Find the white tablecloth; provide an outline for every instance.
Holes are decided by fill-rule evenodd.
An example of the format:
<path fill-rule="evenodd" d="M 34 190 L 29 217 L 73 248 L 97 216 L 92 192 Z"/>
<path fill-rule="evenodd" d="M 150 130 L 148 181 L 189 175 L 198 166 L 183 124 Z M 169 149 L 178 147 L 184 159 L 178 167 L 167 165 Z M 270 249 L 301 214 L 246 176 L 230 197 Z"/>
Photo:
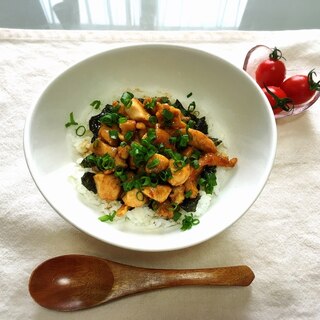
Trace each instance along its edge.
<path fill-rule="evenodd" d="M 246 51 L 258 43 L 281 48 L 287 60 L 288 68 L 307 72 L 315 67 L 320 74 L 320 30 L 269 32 L 124 32 L 92 31 L 33 31 L 0 29 L 0 146 L 0 229 L 0 319 L 154 319 L 320 319 L 320 206 L 319 202 L 320 180 L 320 101 L 302 115 L 277 121 L 278 135 L 278 149 L 273 171 L 261 195 L 245 216 L 223 233 L 208 241 L 192 248 L 165 253 L 147 253 L 125 250 L 105 244 L 82 233 L 62 219 L 46 202 L 36 187 L 29 173 L 24 159 L 22 139 L 26 114 L 40 93 L 52 78 L 69 66 L 88 56 L 126 43 L 165 42 L 183 44 L 209 51 L 223 57 L 241 68 Z M 168 268 L 199 268 L 230 265 L 247 264 L 255 271 L 256 278 L 250 287 L 236 288 L 190 287 L 167 289 L 136 295 L 89 310 L 67 314 L 47 310 L 34 303 L 28 292 L 28 279 L 33 268 L 41 262 L 51 257 L 70 253 L 95 255 L 128 264 L 145 267 Z"/>

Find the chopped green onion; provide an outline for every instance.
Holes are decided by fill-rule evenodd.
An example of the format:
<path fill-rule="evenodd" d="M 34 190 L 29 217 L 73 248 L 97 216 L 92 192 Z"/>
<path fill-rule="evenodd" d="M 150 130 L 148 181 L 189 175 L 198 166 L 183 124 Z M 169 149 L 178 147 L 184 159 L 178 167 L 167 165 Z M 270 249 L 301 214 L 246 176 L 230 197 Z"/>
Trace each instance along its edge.
<path fill-rule="evenodd" d="M 188 143 L 190 139 L 189 140 L 189 135 L 187 134 L 183 134 L 185 135 L 181 135 L 180 138 L 178 145 L 179 147 L 183 148 L 187 147 Z"/>
<path fill-rule="evenodd" d="M 99 100 L 95 100 L 89 105 L 91 106 L 95 109 L 99 109 L 101 105 L 101 101 Z"/>
<path fill-rule="evenodd" d="M 208 167 L 204 169 L 206 170 L 202 172 L 201 177 L 198 182 L 200 186 L 202 186 L 207 194 L 212 194 L 214 188 L 217 184 L 216 172 L 216 168 L 214 167 Z"/>
<path fill-rule="evenodd" d="M 190 98 L 192 96 L 192 92 L 190 92 L 187 96 L 187 98 Z"/>
<path fill-rule="evenodd" d="M 151 178 L 148 176 L 144 176 L 140 178 L 141 186 L 146 187 L 146 186 L 150 186 L 151 184 Z"/>
<path fill-rule="evenodd" d="M 180 218 L 182 215 L 179 211 L 174 211 L 173 218 L 173 219 L 176 223 Z"/>
<path fill-rule="evenodd" d="M 128 108 L 131 107 L 132 102 L 132 98 L 135 96 L 131 93 L 129 92 L 124 92 L 121 97 L 120 100 L 124 105 L 124 106 Z"/>
<path fill-rule="evenodd" d="M 150 116 L 148 120 L 150 123 L 150 124 L 154 124 L 153 125 L 157 123 L 157 117 L 155 116 Z"/>
<path fill-rule="evenodd" d="M 188 107 L 188 112 L 192 113 L 193 112 L 195 111 L 196 105 L 195 101 L 194 101 L 190 103 Z"/>
<path fill-rule="evenodd" d="M 168 97 L 165 96 L 160 98 L 161 103 L 170 103 L 170 101 Z"/>
<path fill-rule="evenodd" d="M 83 161 L 79 164 L 83 167 L 86 168 L 91 168 L 95 166 L 96 164 L 97 156 L 93 155 L 95 154 L 91 154 L 87 156 L 82 160 Z"/>
<path fill-rule="evenodd" d="M 171 205 L 173 210 L 175 211 L 179 209 L 179 204 L 178 204 L 174 202 L 172 202 Z"/>
<path fill-rule="evenodd" d="M 196 169 L 198 169 L 200 166 L 199 162 L 196 158 L 195 160 L 190 161 L 190 165 Z"/>
<path fill-rule="evenodd" d="M 110 138 L 114 140 L 117 140 L 118 138 L 118 131 L 116 130 L 110 130 L 109 133 Z"/>
<path fill-rule="evenodd" d="M 130 131 L 126 132 L 126 133 L 124 137 L 126 141 L 130 141 L 132 138 L 134 134 L 134 132 L 133 131 Z"/>
<path fill-rule="evenodd" d="M 191 194 L 192 196 L 192 192 L 193 191 L 189 190 L 185 193 L 185 198 L 188 198 L 186 199 L 190 198 Z"/>
<path fill-rule="evenodd" d="M 173 113 L 166 109 L 163 109 L 162 113 L 163 119 L 164 117 L 164 122 L 165 126 L 171 126 L 172 124 L 172 120 L 174 116 Z"/>
<path fill-rule="evenodd" d="M 112 213 L 101 216 L 98 219 L 102 222 L 108 222 L 108 221 L 112 222 L 114 219 L 116 215 L 116 211 L 114 210 Z"/>
<path fill-rule="evenodd" d="M 123 147 L 127 146 L 127 143 L 124 141 L 123 140 L 120 144 L 121 147 Z"/>
<path fill-rule="evenodd" d="M 78 125 L 78 123 L 74 120 L 74 116 L 72 111 L 69 116 L 69 122 L 66 123 L 65 126 L 67 128 L 72 125 Z"/>
<path fill-rule="evenodd" d="M 76 131 L 76 135 L 80 137 L 84 135 L 86 132 L 86 128 L 82 125 L 81 125 L 77 127 Z"/>
<path fill-rule="evenodd" d="M 200 222 L 201 221 L 197 218 L 194 218 L 193 214 L 191 212 L 191 215 L 187 215 L 183 218 L 182 223 L 181 230 L 185 231 L 190 229 L 194 226 L 199 224 Z"/>
<path fill-rule="evenodd" d="M 157 98 L 152 98 L 152 100 L 150 102 L 146 103 L 145 108 L 151 110 L 153 110 L 155 108 L 156 104 Z"/>
<path fill-rule="evenodd" d="M 153 169 L 153 168 L 157 167 L 160 162 L 160 160 L 156 158 L 154 159 L 150 162 L 147 164 L 147 168 L 149 169 Z"/>
<path fill-rule="evenodd" d="M 163 110 L 162 114 L 165 119 L 168 120 L 172 120 L 174 116 L 173 113 L 166 109 L 163 109 Z"/>
<path fill-rule="evenodd" d="M 96 161 L 96 165 L 100 171 L 109 170 L 114 169 L 115 165 L 115 161 L 109 154 L 105 154 L 105 155 L 97 157 Z"/>
<path fill-rule="evenodd" d="M 125 173 L 125 169 L 122 167 L 116 167 L 114 174 L 117 177 L 122 181 L 128 180 L 127 179 L 127 174 Z"/>
<path fill-rule="evenodd" d="M 147 141 L 151 143 L 156 139 L 156 134 L 155 129 L 151 128 L 150 128 L 147 133 Z"/>
<path fill-rule="evenodd" d="M 175 145 L 178 139 L 178 137 L 174 136 L 169 138 L 169 142 L 174 145 L 174 143 Z"/>
<path fill-rule="evenodd" d="M 195 126 L 196 122 L 193 120 L 189 120 L 187 124 L 187 128 L 193 128 Z"/>
<path fill-rule="evenodd" d="M 137 191 L 136 196 L 137 200 L 142 201 L 144 200 L 144 196 L 142 192 L 141 191 Z"/>
<path fill-rule="evenodd" d="M 106 125 L 112 127 L 110 126 L 116 125 L 118 124 L 119 114 L 112 112 L 113 113 L 108 113 L 103 116 L 99 119 L 100 122 L 106 124 Z"/>
<path fill-rule="evenodd" d="M 166 170 L 160 172 L 159 175 L 160 179 L 164 182 L 165 182 L 172 177 L 172 173 L 171 173 L 170 169 L 166 169 Z"/>
<path fill-rule="evenodd" d="M 125 123 L 128 119 L 126 119 L 128 118 L 124 116 L 120 116 L 118 120 L 118 123 L 121 124 Z"/>

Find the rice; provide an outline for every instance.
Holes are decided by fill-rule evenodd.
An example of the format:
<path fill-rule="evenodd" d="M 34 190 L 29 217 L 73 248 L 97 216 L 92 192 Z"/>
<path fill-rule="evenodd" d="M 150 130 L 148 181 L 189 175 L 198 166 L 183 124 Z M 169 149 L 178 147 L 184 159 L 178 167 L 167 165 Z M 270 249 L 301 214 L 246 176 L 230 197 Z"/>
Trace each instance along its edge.
<path fill-rule="evenodd" d="M 171 220 L 167 220 L 157 215 L 152 209 L 145 205 L 145 206 L 132 209 L 133 210 L 128 211 L 124 217 L 115 217 L 112 223 L 115 224 L 127 224 L 136 229 L 138 228 L 148 230 L 173 228 L 174 227 L 180 227 L 182 221 L 186 215 L 190 215 L 190 212 L 187 212 L 181 209 L 180 212 L 182 214 L 178 221 Z M 121 205 L 120 201 L 108 201 L 103 200 L 96 194 L 90 191 L 83 186 L 81 182 L 81 178 L 86 171 L 88 170 L 81 167 L 80 163 L 83 158 L 79 158 L 76 162 L 72 175 L 70 176 L 70 180 L 80 197 L 81 201 L 94 210 L 98 217 L 104 215 L 110 214 L 115 211 L 118 210 Z M 199 190 L 200 198 L 197 205 L 196 211 L 192 213 L 195 218 L 200 218 L 209 208 L 214 197 L 213 195 L 206 194 L 203 190 Z M 214 194 L 216 195 L 216 190 L 214 190 Z"/>

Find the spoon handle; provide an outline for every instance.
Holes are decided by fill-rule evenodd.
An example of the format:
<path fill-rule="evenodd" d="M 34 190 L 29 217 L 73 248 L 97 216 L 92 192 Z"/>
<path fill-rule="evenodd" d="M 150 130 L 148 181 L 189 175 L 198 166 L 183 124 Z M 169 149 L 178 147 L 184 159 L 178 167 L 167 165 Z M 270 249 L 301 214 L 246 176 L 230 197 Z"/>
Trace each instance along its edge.
<path fill-rule="evenodd" d="M 117 291 L 112 293 L 111 296 L 115 295 L 113 298 L 144 291 L 178 286 L 197 285 L 228 286 L 249 286 L 255 277 L 253 272 L 249 267 L 244 265 L 240 266 L 220 267 L 216 268 L 196 269 L 151 269 L 128 266 L 108 261 L 108 264 L 114 275 L 115 284 L 117 284 Z M 124 272 L 126 276 L 123 278 Z"/>

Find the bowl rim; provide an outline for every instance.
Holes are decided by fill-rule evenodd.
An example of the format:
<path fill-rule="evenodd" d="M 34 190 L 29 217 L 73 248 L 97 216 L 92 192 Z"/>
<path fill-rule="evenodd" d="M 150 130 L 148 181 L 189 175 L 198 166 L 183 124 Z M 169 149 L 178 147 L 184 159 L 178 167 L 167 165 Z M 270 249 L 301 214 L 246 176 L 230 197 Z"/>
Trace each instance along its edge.
<path fill-rule="evenodd" d="M 200 237 L 195 241 L 193 240 L 190 244 L 188 241 L 184 244 L 173 244 L 169 247 L 164 247 L 150 248 L 148 245 L 144 246 L 138 246 L 133 243 L 120 244 L 112 239 L 106 239 L 84 229 L 77 225 L 63 213 L 59 211 L 53 203 L 48 199 L 39 182 L 40 179 L 34 171 L 32 160 L 32 155 L 29 137 L 33 118 L 41 99 L 49 89 L 59 78 L 68 73 L 73 69 L 78 67 L 82 64 L 102 56 L 130 49 L 152 48 L 155 49 L 160 47 L 173 49 L 184 50 L 197 54 L 204 54 L 228 65 L 244 75 L 256 88 L 259 88 L 255 81 L 242 69 L 227 60 L 220 57 L 210 52 L 187 45 L 178 45 L 170 43 L 145 43 L 143 44 L 126 44 L 117 46 L 89 56 L 78 61 L 72 64 L 50 80 L 34 101 L 27 114 L 23 131 L 23 147 L 25 160 L 30 173 L 33 180 L 41 194 L 49 204 L 62 218 L 70 223 L 74 227 L 88 235 L 103 242 L 122 248 L 136 251 L 151 252 L 162 252 L 182 249 L 194 246 L 204 242 L 216 236 L 236 223 L 250 208 L 255 202 L 261 193 L 265 186 L 271 173 L 276 156 L 277 140 L 277 133 L 276 122 L 272 111 L 268 108 L 269 122 L 272 136 L 270 139 L 271 144 L 270 149 L 268 162 L 265 167 L 264 171 L 264 175 L 261 179 L 262 182 L 256 191 L 256 195 L 251 203 L 238 215 L 237 219 L 226 225 L 218 232 L 212 235 Z M 268 106 L 268 99 L 258 90 L 262 98 L 265 102 L 266 106 Z"/>

